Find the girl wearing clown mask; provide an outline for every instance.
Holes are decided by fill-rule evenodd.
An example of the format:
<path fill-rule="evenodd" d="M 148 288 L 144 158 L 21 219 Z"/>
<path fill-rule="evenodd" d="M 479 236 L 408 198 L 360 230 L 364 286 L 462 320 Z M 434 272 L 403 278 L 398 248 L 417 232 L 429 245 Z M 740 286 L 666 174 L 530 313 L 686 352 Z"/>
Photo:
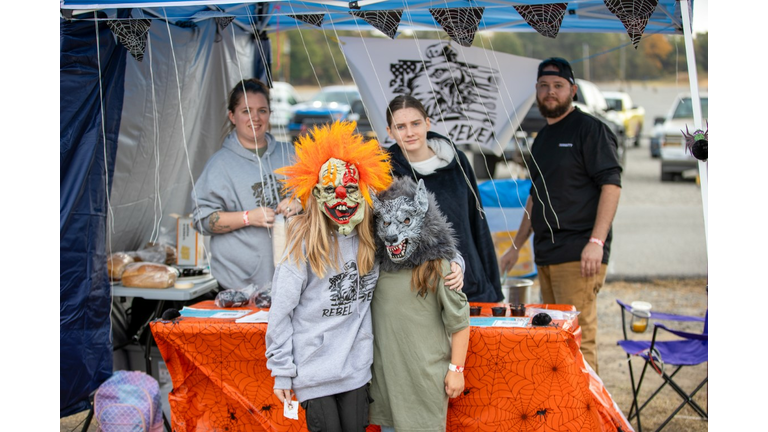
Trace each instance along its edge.
<path fill-rule="evenodd" d="M 275 271 L 272 287 L 272 300 L 266 337 L 267 366 L 275 379 L 274 391 L 281 402 L 290 401 L 294 393 L 306 413 L 308 430 L 360 431 L 368 425 L 369 384 L 373 359 L 371 300 L 379 273 L 373 227 L 372 195 L 386 189 L 392 181 L 388 156 L 375 140 L 364 142 L 361 136 L 354 134 L 355 123 L 337 122 L 332 125 L 316 128 L 311 135 L 302 137 L 296 147 L 296 164 L 278 170 L 285 176 L 284 189 L 301 200 L 305 212 L 293 218 L 289 225 L 286 251 Z"/>

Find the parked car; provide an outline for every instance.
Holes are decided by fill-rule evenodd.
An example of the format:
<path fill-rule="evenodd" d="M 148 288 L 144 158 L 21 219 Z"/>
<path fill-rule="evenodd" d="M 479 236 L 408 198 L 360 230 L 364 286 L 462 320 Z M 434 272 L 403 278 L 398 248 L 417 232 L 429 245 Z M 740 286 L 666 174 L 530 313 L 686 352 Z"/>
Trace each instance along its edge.
<path fill-rule="evenodd" d="M 294 105 L 292 117 L 288 125 L 288 133 L 292 141 L 297 140 L 299 136 L 309 131 L 313 126 L 345 119 L 351 111 L 352 102 L 362 99 L 356 86 L 352 85 L 345 86 L 327 86 L 320 90 L 310 101 Z"/>
<path fill-rule="evenodd" d="M 633 105 L 630 95 L 624 92 L 604 91 L 603 94 L 608 105 L 608 109 L 617 113 L 620 121 L 625 127 L 627 141 L 632 143 L 634 147 L 639 147 L 644 122 L 645 112 L 644 108 L 639 106 Z"/>
<path fill-rule="evenodd" d="M 276 127 L 285 128 L 289 123 L 292 113 L 292 107 L 301 101 L 295 89 L 291 84 L 284 82 L 272 82 L 273 87 L 270 90 L 270 104 L 271 108 L 270 123 L 272 127 Z"/>
<path fill-rule="evenodd" d="M 698 168 L 698 162 L 685 148 L 685 141 L 683 133 L 687 125 L 690 133 L 694 132 L 692 97 L 688 94 L 680 94 L 676 98 L 666 117 L 656 119 L 654 127 L 653 136 L 660 150 L 661 166 L 661 181 L 671 181 L 677 176 L 681 176 L 684 171 Z M 702 123 L 706 124 L 708 113 L 708 93 L 700 93 L 700 100 Z"/>
<path fill-rule="evenodd" d="M 351 105 L 350 111 L 344 119 L 344 120 L 355 121 L 357 124 L 356 132 L 364 136 L 367 140 L 372 139 L 376 139 L 377 137 L 373 129 L 364 106 L 362 100 L 354 100 Z"/>

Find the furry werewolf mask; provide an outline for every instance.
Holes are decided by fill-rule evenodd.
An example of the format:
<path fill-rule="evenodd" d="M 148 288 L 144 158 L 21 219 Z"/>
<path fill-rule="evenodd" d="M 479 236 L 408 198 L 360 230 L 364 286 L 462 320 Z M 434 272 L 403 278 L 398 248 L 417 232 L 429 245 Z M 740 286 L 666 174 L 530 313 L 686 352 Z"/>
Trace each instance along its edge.
<path fill-rule="evenodd" d="M 427 191 L 422 179 L 417 185 L 410 177 L 396 178 L 389 188 L 373 198 L 376 233 L 376 255 L 383 271 L 395 271 L 406 268 L 414 268 L 427 261 L 438 259 L 450 260 L 457 255 L 457 247 L 453 229 L 439 209 L 433 194 Z"/>

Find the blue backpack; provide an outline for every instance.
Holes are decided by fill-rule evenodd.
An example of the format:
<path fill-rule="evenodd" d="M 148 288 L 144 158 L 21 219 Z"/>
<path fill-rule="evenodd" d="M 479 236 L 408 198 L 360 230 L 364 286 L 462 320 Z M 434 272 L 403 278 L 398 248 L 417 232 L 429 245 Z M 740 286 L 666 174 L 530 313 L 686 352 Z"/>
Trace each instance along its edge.
<path fill-rule="evenodd" d="M 163 432 L 163 425 L 159 384 L 154 378 L 141 371 L 117 371 L 99 387 L 94 396 L 94 407 L 95 417 L 99 423 L 100 431 L 109 432 Z"/>

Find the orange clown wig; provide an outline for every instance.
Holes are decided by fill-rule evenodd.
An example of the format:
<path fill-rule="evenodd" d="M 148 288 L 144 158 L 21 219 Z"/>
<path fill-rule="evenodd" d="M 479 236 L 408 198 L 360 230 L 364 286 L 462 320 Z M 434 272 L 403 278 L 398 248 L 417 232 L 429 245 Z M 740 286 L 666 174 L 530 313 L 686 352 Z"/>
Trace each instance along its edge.
<path fill-rule="evenodd" d="M 330 126 L 315 127 L 310 134 L 303 135 L 296 145 L 297 162 L 293 165 L 281 168 L 275 171 L 287 177 L 284 181 L 284 191 L 300 199 L 303 207 L 306 208 L 307 201 L 313 189 L 317 185 L 321 168 L 329 159 L 334 158 L 355 165 L 359 173 L 359 188 L 368 204 L 372 206 L 370 191 L 379 192 L 388 188 L 392 181 L 390 157 L 386 151 L 380 147 L 377 140 L 364 141 L 362 136 L 354 133 L 357 123 L 336 121 Z"/>

